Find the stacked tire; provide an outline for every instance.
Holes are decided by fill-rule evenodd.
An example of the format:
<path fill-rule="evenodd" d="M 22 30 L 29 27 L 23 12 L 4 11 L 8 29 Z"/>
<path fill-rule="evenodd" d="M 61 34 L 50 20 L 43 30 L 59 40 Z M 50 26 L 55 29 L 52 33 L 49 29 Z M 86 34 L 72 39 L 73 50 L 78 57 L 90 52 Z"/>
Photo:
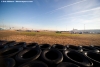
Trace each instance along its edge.
<path fill-rule="evenodd" d="M 63 56 L 61 52 L 59 50 L 55 49 L 51 48 L 53 49 L 47 49 L 42 52 L 41 57 L 42 59 L 41 60 L 48 64 L 49 67 L 56 67 L 57 65 L 58 64 L 62 62 L 63 60 Z"/>
<path fill-rule="evenodd" d="M 0 40 L 0 67 L 100 67 L 100 46 L 92 46 L 94 45 L 86 46 L 80 46 L 68 45 L 57 44 L 49 45 L 51 44 L 46 44 L 30 43 L 23 42 L 9 41 L 4 41 Z"/>
<path fill-rule="evenodd" d="M 66 50 L 65 52 L 64 50 L 64 55 L 66 62 L 71 62 L 76 64 L 82 67 L 92 67 L 93 65 L 93 64 L 85 55 L 80 52 L 72 50 Z"/>

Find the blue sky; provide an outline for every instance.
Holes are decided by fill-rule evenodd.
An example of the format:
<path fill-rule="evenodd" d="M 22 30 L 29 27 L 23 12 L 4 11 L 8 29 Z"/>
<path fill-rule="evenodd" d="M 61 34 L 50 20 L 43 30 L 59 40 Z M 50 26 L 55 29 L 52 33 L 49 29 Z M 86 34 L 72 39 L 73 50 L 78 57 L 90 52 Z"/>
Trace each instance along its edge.
<path fill-rule="evenodd" d="M 65 30 L 63 31 L 68 30 L 77 29 L 81 30 L 84 29 L 84 25 L 85 27 L 85 29 L 100 29 L 100 0 L 33 0 L 33 2 L 23 2 L 25 3 L 21 2 L 20 3 L 14 2 L 0 2 L 0 26 L 3 27 L 9 28 L 10 27 L 15 27 L 13 28 L 18 29 L 24 27 L 24 29 L 31 29 L 36 30 L 34 29 L 44 30 L 42 29 L 49 30 Z M 17 0 L 13 0 L 11 1 L 15 1 Z"/>

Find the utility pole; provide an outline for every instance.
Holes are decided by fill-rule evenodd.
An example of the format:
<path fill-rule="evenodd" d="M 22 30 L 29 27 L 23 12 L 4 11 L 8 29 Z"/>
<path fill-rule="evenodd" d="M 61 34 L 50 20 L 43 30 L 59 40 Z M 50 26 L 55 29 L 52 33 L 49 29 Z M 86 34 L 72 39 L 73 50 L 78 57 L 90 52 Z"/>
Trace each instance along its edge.
<path fill-rule="evenodd" d="M 85 23 L 84 25 L 84 33 L 85 31 Z"/>

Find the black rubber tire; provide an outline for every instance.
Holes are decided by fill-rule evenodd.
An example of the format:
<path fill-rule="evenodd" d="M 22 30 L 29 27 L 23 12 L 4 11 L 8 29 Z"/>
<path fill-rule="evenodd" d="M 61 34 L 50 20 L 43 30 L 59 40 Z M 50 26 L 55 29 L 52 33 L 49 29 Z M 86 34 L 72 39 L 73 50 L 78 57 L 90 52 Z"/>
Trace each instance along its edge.
<path fill-rule="evenodd" d="M 5 50 L 9 47 L 5 45 L 0 45 L 0 54 Z"/>
<path fill-rule="evenodd" d="M 60 51 L 66 50 L 66 47 L 63 45 L 59 44 L 55 44 L 51 46 L 53 47 L 52 48 L 58 49 Z"/>
<path fill-rule="evenodd" d="M 25 63 L 24 62 L 36 60 L 40 55 L 41 54 L 41 50 L 38 48 L 39 49 L 35 48 L 27 48 L 29 49 L 25 49 L 16 55 L 16 60 L 21 63 Z"/>
<path fill-rule="evenodd" d="M 0 67 L 14 67 L 15 65 L 15 60 L 12 58 L 0 58 Z"/>
<path fill-rule="evenodd" d="M 100 51 L 91 46 L 82 46 L 83 51 L 93 51 L 97 52 Z"/>
<path fill-rule="evenodd" d="M 25 63 L 17 67 L 48 67 L 47 64 L 43 63 L 45 62 L 39 61 L 30 61 L 32 62 Z"/>
<path fill-rule="evenodd" d="M 5 59 L 6 65 L 8 67 L 14 67 L 15 65 L 15 60 L 12 58 L 7 58 Z"/>
<path fill-rule="evenodd" d="M 88 51 L 99 52 L 99 50 L 91 46 L 82 46 L 82 48 L 83 52 L 82 50 L 83 53 Z"/>
<path fill-rule="evenodd" d="M 67 62 L 63 62 L 59 64 L 58 63 L 57 67 L 81 67 L 73 63 Z"/>
<path fill-rule="evenodd" d="M 41 58 L 45 63 L 53 65 L 51 64 L 57 64 L 62 62 L 63 60 L 63 55 L 59 50 L 55 49 L 51 48 L 53 49 L 47 49 L 42 52 L 41 57 Z"/>
<path fill-rule="evenodd" d="M 24 48 L 28 49 L 26 48 L 35 48 L 39 46 L 38 43 L 30 43 Z"/>
<path fill-rule="evenodd" d="M 40 48 L 41 50 L 50 49 L 51 47 L 51 45 L 49 44 L 40 44 Z"/>
<path fill-rule="evenodd" d="M 1 56 L 0 57 L 5 57 L 6 58 L 11 57 L 15 55 L 21 51 L 22 50 L 24 49 L 20 47 L 10 47 L 12 48 L 8 48 L 1 52 Z"/>
<path fill-rule="evenodd" d="M 92 47 L 100 51 L 100 46 L 94 46 Z"/>
<path fill-rule="evenodd" d="M 14 46 L 17 46 L 25 48 L 27 44 L 25 43 L 27 42 L 19 42 Z"/>
<path fill-rule="evenodd" d="M 68 48 L 66 49 L 74 50 L 82 52 L 83 51 L 81 47 L 82 46 L 78 46 L 70 45 L 65 46 Z"/>
<path fill-rule="evenodd" d="M 100 67 L 100 53 L 95 52 L 91 51 L 86 52 L 84 53 L 86 56 L 87 57 L 91 60 L 92 60 L 92 61 L 94 65 L 92 66 L 96 67 Z"/>
<path fill-rule="evenodd" d="M 71 62 L 83 67 L 89 67 L 93 66 L 93 63 L 83 54 L 77 51 L 71 50 L 67 50 L 63 52 L 64 54 L 65 59 L 70 61 Z"/>
<path fill-rule="evenodd" d="M 96 48 L 100 48 L 100 46 L 93 46 Z"/>
<path fill-rule="evenodd" d="M 12 46 L 16 45 L 16 42 L 14 41 L 9 41 L 5 44 L 3 44 L 9 47 L 14 47 Z"/>
<path fill-rule="evenodd" d="M 2 45 L 6 43 L 8 41 L 2 40 L 0 40 L 0 45 Z"/>

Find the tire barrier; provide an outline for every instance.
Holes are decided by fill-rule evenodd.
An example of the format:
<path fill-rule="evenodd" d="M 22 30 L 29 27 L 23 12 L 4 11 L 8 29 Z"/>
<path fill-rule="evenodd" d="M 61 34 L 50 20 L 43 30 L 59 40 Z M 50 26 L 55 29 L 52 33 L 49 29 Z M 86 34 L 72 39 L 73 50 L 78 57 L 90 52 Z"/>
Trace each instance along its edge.
<path fill-rule="evenodd" d="M 6 57 L 5 62 L 6 67 L 14 67 L 15 65 L 15 60 L 12 58 L 7 58 Z"/>
<path fill-rule="evenodd" d="M 51 45 L 49 44 L 42 44 L 41 43 L 40 48 L 42 51 L 46 49 L 50 49 L 51 47 Z"/>
<path fill-rule="evenodd" d="M 30 43 L 27 45 L 26 46 L 25 48 L 27 49 L 28 48 L 34 48 L 39 47 L 38 44 L 39 43 Z"/>
<path fill-rule="evenodd" d="M 21 51 L 21 52 L 16 55 L 16 60 L 21 63 L 25 62 L 30 61 L 36 60 L 40 55 L 41 54 L 41 50 L 36 48 L 27 48 L 29 49 L 25 49 Z"/>
<path fill-rule="evenodd" d="M 0 45 L 2 45 L 6 43 L 8 41 L 2 40 L 0 40 Z"/>
<path fill-rule="evenodd" d="M 82 51 L 82 46 L 77 46 L 71 45 L 67 45 L 66 48 L 72 50 L 74 50 L 82 52 L 83 50 Z"/>
<path fill-rule="evenodd" d="M 95 48 L 94 48 L 91 46 L 82 46 L 83 51 L 93 51 L 98 52 L 99 50 Z"/>
<path fill-rule="evenodd" d="M 83 54 L 77 51 L 71 50 L 68 50 L 64 51 L 64 53 L 65 59 L 70 61 L 71 62 L 83 67 L 89 67 L 93 66 L 93 63 Z"/>
<path fill-rule="evenodd" d="M 22 50 L 24 49 L 20 47 L 10 47 L 12 48 L 8 48 L 1 52 L 1 56 L 0 57 L 5 57 L 6 58 L 15 56 L 16 54 Z"/>
<path fill-rule="evenodd" d="M 0 67 L 100 67 L 100 46 L 93 46 L 95 45 L 87 46 L 81 46 L 67 45 L 65 46 L 61 44 L 54 44 L 51 46 L 50 44 L 46 44 L 30 43 L 22 42 L 10 41 L 0 40 Z"/>
<path fill-rule="evenodd" d="M 0 45 L 0 55 L 1 53 L 2 52 L 8 48 L 8 46 L 2 45 Z"/>
<path fill-rule="evenodd" d="M 22 48 L 26 47 L 27 44 L 24 42 L 20 42 L 15 45 L 15 46 L 24 47 Z"/>
<path fill-rule="evenodd" d="M 73 63 L 67 62 L 63 62 L 59 64 L 58 63 L 57 67 L 81 67 Z"/>
<path fill-rule="evenodd" d="M 0 58 L 0 67 L 14 67 L 15 65 L 15 60 L 12 58 Z"/>
<path fill-rule="evenodd" d="M 94 65 L 92 66 L 96 67 L 100 67 L 100 53 L 95 52 L 91 51 L 86 52 L 84 54 L 92 61 Z"/>
<path fill-rule="evenodd" d="M 58 49 L 58 50 L 62 52 L 67 49 L 66 48 L 64 45 L 59 44 L 55 44 L 51 46 L 53 47 L 52 48 Z"/>
<path fill-rule="evenodd" d="M 63 55 L 59 50 L 55 49 L 51 48 L 53 49 L 46 49 L 42 52 L 41 56 L 42 60 L 43 61 L 49 65 L 47 66 L 53 67 L 57 67 L 55 66 L 63 61 Z"/>
<path fill-rule="evenodd" d="M 48 67 L 47 64 L 41 61 L 30 61 L 32 62 L 25 63 L 19 66 L 20 67 Z"/>
<path fill-rule="evenodd" d="M 92 47 L 100 51 L 100 46 L 94 46 Z"/>
<path fill-rule="evenodd" d="M 8 42 L 3 45 L 5 45 L 9 47 L 12 47 L 17 44 L 16 43 L 15 41 L 8 41 Z"/>
<path fill-rule="evenodd" d="M 99 48 L 100 48 L 100 46 L 94 46 L 92 47 Z"/>

